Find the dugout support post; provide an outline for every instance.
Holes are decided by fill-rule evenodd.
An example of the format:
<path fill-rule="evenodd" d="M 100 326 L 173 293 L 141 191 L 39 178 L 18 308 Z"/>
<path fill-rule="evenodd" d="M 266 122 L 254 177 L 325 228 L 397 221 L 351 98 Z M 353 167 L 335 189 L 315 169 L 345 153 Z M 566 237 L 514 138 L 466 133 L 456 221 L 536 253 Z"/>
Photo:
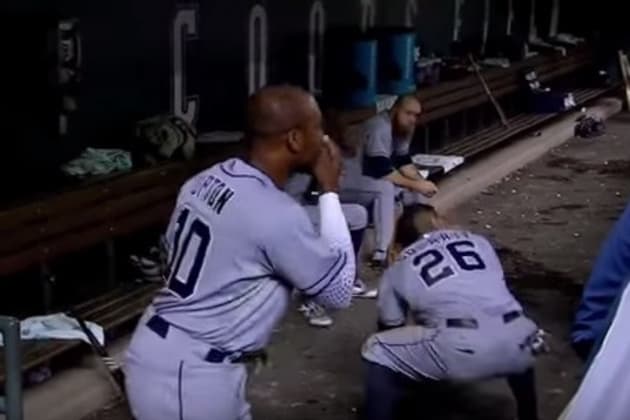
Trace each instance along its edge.
<path fill-rule="evenodd" d="M 4 342 L 4 359 L 6 373 L 4 398 L 1 401 L 1 411 L 5 413 L 7 420 L 23 420 L 22 370 L 20 330 L 20 323 L 18 319 L 12 317 L 0 316 L 0 333 L 2 334 Z"/>

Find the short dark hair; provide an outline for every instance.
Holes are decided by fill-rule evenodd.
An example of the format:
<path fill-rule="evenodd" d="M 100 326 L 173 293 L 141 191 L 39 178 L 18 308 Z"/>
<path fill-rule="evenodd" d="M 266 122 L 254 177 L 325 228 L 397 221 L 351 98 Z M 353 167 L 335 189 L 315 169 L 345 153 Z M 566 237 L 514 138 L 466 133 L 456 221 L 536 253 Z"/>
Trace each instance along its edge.
<path fill-rule="evenodd" d="M 437 212 L 433 206 L 425 204 L 415 204 L 410 206 L 405 207 L 401 216 L 398 221 L 396 228 L 396 234 L 394 240 L 397 244 L 405 248 L 417 241 L 421 235 L 425 234 L 428 231 L 424 230 L 419 222 L 424 217 L 437 217 Z"/>

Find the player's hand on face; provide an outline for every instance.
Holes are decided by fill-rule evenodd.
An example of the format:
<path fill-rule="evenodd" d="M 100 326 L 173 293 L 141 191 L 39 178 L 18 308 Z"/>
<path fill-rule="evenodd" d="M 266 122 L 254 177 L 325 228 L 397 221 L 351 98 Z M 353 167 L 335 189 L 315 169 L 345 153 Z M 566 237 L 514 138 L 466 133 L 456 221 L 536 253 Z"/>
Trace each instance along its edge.
<path fill-rule="evenodd" d="M 415 184 L 414 191 L 420 193 L 425 196 L 430 198 L 434 196 L 438 192 L 438 188 L 433 182 L 426 180 L 418 180 Z"/>
<path fill-rule="evenodd" d="M 322 192 L 336 192 L 339 187 L 339 182 L 342 170 L 342 160 L 339 148 L 328 136 L 325 136 L 323 142 L 323 146 L 313 169 L 313 174 L 320 186 Z"/>

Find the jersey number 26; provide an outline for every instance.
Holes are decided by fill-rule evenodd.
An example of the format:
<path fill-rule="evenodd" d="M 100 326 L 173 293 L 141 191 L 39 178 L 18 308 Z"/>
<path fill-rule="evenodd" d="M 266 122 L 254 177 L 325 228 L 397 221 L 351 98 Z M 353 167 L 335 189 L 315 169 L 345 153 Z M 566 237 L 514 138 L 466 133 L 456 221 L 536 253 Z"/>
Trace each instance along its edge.
<path fill-rule="evenodd" d="M 201 271 L 211 240 L 211 233 L 209 227 L 198 218 L 189 220 L 190 213 L 190 209 L 183 209 L 176 221 L 176 228 L 173 242 L 166 271 L 167 284 L 168 288 L 178 296 L 183 299 L 190 297 L 194 292 L 198 283 Z"/>
<path fill-rule="evenodd" d="M 441 250 L 435 249 L 430 249 L 413 258 L 413 266 L 419 269 L 419 275 L 428 287 L 430 287 L 445 279 L 455 275 L 455 269 L 445 257 Z M 486 264 L 475 250 L 475 245 L 469 241 L 456 241 L 445 246 L 446 250 L 455 262 L 458 267 L 463 271 L 469 271 L 482 270 L 486 268 Z"/>

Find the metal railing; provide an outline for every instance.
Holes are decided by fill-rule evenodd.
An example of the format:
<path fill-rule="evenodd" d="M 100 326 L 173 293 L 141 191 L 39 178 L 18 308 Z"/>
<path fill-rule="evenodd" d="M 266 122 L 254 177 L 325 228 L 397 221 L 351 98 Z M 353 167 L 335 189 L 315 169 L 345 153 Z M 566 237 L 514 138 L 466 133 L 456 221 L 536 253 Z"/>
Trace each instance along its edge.
<path fill-rule="evenodd" d="M 20 329 L 20 323 L 18 319 L 12 317 L 0 316 L 0 333 L 2 333 L 4 341 L 4 359 L 6 375 L 4 397 L 0 401 L 0 412 L 6 413 L 6 420 L 23 420 L 22 372 Z"/>

